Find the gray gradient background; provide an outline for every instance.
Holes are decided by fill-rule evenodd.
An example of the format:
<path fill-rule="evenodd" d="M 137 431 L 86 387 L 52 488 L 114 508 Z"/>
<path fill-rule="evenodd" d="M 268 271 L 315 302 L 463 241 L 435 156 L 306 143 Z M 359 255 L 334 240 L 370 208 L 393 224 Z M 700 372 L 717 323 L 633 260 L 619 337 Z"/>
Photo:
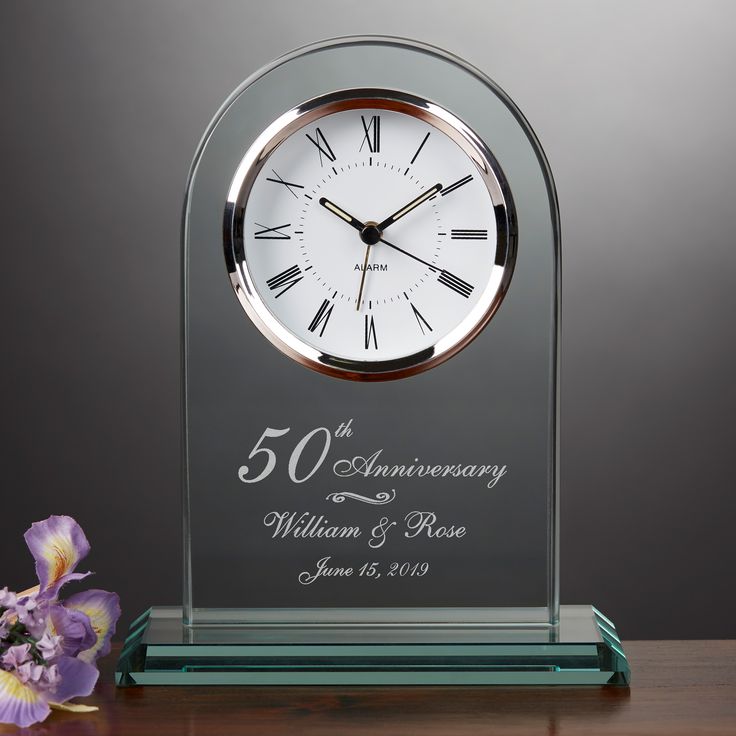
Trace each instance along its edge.
<path fill-rule="evenodd" d="M 383 33 L 415 37 L 458 53 L 485 71 L 513 97 L 538 133 L 556 176 L 563 222 L 562 441 L 562 601 L 593 602 L 615 619 L 624 638 L 721 637 L 734 636 L 733 532 L 736 510 L 733 475 L 736 355 L 733 336 L 736 209 L 736 104 L 734 28 L 736 7 L 728 2 L 486 2 L 291 2 L 127 2 L 1 3 L 0 8 L 0 317 L 2 323 L 0 583 L 25 588 L 34 575 L 20 537 L 30 521 L 55 513 L 74 514 L 89 533 L 96 585 L 121 592 L 127 622 L 147 605 L 180 602 L 179 419 L 179 223 L 187 169 L 200 135 L 221 102 L 240 81 L 276 55 L 319 38 L 352 33 Z"/>

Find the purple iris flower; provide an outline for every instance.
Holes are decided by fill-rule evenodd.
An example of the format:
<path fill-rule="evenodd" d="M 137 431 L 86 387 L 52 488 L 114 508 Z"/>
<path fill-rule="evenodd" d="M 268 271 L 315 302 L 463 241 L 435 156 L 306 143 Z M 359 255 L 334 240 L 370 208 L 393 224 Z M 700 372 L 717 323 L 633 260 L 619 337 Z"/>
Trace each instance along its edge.
<path fill-rule="evenodd" d="M 21 593 L 0 589 L 0 723 L 12 723 L 25 727 L 44 720 L 54 706 L 91 693 L 98 679 L 97 658 L 109 652 L 111 639 L 120 613 L 118 594 L 100 590 L 79 592 L 62 601 L 58 598 L 60 589 L 68 582 L 82 579 L 91 573 L 75 573 L 77 565 L 90 551 L 89 542 L 78 523 L 69 516 L 53 516 L 43 521 L 34 523 L 25 535 L 26 542 L 35 560 L 39 586 Z"/>

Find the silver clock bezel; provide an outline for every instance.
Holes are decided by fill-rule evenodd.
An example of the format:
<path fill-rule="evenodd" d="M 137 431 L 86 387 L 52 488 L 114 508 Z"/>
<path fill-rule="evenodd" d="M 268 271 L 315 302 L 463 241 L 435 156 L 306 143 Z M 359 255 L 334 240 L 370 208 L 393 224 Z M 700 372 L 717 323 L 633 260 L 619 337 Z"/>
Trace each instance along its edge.
<path fill-rule="evenodd" d="M 439 365 L 458 353 L 477 337 L 494 316 L 508 290 L 516 260 L 517 238 L 516 217 L 511 193 L 500 166 L 487 146 L 467 125 L 440 105 L 399 90 L 366 88 L 353 88 L 334 92 L 307 100 L 278 117 L 249 147 L 237 168 L 229 188 L 224 213 L 224 247 L 226 263 L 232 286 L 243 309 L 262 334 L 283 353 L 299 363 L 318 372 L 340 378 L 359 381 L 393 380 L 417 374 Z M 273 314 L 261 298 L 256 288 L 246 260 L 242 224 L 249 195 L 256 178 L 271 154 L 282 142 L 310 123 L 337 112 L 370 108 L 390 110 L 413 116 L 433 126 L 452 139 L 470 158 L 487 188 L 493 205 L 496 225 L 496 251 L 490 277 L 479 300 L 458 325 L 428 348 L 399 358 L 376 361 L 359 361 L 323 352 L 300 339 Z"/>

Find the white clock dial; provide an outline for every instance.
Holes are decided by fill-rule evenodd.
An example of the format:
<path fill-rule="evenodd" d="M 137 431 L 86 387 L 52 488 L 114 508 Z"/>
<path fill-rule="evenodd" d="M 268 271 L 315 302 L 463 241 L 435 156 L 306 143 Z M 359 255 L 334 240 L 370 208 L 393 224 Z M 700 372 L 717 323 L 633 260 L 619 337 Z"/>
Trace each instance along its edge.
<path fill-rule="evenodd" d="M 311 366 L 338 375 L 342 372 L 354 378 L 386 378 L 422 370 L 448 357 L 474 337 L 494 312 L 507 287 L 513 265 L 513 249 L 509 229 L 509 199 L 496 164 L 468 130 L 445 111 L 387 97 L 350 97 L 311 105 L 309 111 L 273 125 L 255 145 L 241 165 L 231 191 L 234 244 L 231 270 L 247 310 L 261 330 L 288 354 Z"/>

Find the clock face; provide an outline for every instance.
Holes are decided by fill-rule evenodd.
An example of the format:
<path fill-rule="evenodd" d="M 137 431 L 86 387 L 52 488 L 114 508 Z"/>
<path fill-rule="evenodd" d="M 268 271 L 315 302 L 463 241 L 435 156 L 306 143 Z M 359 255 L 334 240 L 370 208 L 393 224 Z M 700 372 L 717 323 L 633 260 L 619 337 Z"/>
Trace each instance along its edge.
<path fill-rule="evenodd" d="M 514 260 L 513 214 L 509 193 L 496 162 L 475 135 L 443 108 L 399 93 L 354 91 L 312 101 L 272 124 L 247 153 L 232 183 L 226 214 L 226 251 L 233 284 L 248 314 L 269 339 L 288 355 L 317 370 L 354 379 L 394 378 L 414 373 L 440 363 L 466 345 L 492 317 L 508 287 Z"/>

